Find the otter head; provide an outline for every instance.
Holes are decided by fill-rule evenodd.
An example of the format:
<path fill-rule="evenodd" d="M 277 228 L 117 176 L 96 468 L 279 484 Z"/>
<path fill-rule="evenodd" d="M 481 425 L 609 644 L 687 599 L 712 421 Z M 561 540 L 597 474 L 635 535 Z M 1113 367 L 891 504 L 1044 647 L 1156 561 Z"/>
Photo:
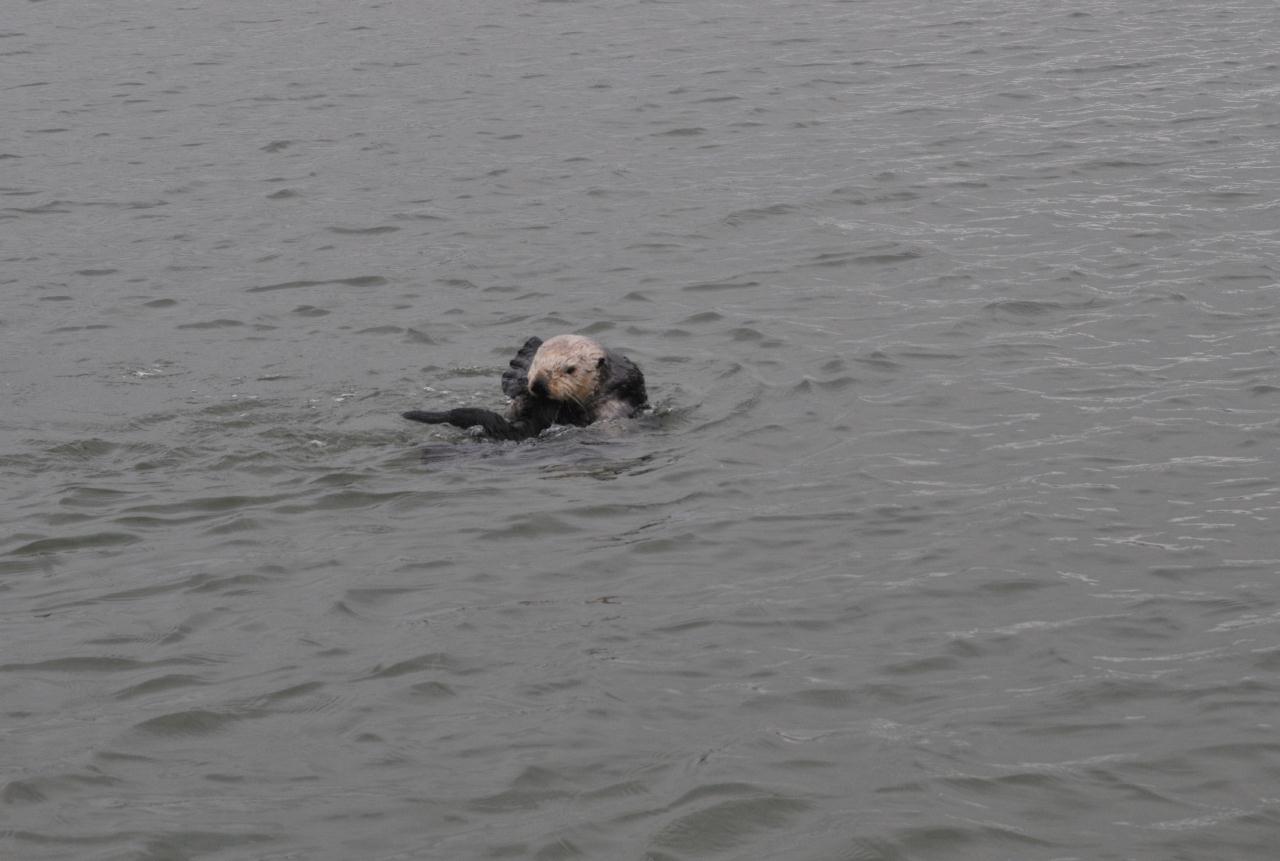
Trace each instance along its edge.
<path fill-rule="evenodd" d="M 584 404 L 598 392 L 608 355 L 603 347 L 591 338 L 575 335 L 559 335 L 543 342 L 534 355 L 528 370 L 528 390 L 535 395 L 557 401 Z"/>

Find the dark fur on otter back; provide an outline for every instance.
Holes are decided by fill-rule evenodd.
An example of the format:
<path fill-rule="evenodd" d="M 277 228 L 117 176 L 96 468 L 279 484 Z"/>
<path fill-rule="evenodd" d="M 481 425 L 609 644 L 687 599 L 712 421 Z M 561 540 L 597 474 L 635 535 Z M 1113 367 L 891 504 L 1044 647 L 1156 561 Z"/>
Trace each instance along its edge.
<path fill-rule="evenodd" d="M 534 437 L 554 424 L 584 426 L 603 418 L 633 416 L 648 405 L 643 375 L 638 366 L 625 356 L 606 350 L 598 365 L 598 385 L 593 395 L 585 401 L 557 400 L 531 391 L 528 376 L 531 364 L 544 341 L 532 336 L 519 350 L 502 377 L 502 389 L 510 401 L 505 415 L 481 408 L 458 408 L 442 411 L 410 411 L 402 414 L 404 418 L 430 424 L 448 424 L 464 428 L 479 426 L 488 437 L 506 440 L 520 440 Z"/>

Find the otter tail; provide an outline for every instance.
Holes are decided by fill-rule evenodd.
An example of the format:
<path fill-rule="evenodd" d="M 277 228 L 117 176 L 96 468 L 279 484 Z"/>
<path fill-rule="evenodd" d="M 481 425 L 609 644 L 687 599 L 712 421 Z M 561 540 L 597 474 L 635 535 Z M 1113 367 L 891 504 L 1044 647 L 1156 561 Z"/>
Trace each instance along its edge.
<path fill-rule="evenodd" d="M 545 409 L 531 411 L 512 421 L 495 412 L 481 408 L 464 408 L 441 411 L 410 411 L 402 414 L 403 418 L 429 424 L 447 424 L 462 428 L 479 426 L 488 437 L 503 440 L 522 440 L 536 436 L 552 424 L 554 416 Z"/>
<path fill-rule="evenodd" d="M 443 411 L 410 411 L 402 414 L 403 418 L 429 424 L 447 424 L 462 428 L 481 427 L 485 434 L 498 439 L 521 439 L 527 436 L 504 417 L 492 411 L 480 408 L 455 408 Z"/>
<path fill-rule="evenodd" d="M 540 338 L 530 337 L 510 362 L 502 377 L 502 390 L 513 401 L 509 413 L 511 419 L 492 411 L 480 408 L 456 408 L 443 411 L 411 411 L 401 414 L 404 418 L 429 424 L 447 424 L 463 428 L 479 426 L 488 437 L 504 440 L 520 440 L 535 437 L 554 423 L 560 411 L 561 404 L 542 398 L 533 397 L 527 390 L 527 372 L 534 355 L 542 343 Z"/>

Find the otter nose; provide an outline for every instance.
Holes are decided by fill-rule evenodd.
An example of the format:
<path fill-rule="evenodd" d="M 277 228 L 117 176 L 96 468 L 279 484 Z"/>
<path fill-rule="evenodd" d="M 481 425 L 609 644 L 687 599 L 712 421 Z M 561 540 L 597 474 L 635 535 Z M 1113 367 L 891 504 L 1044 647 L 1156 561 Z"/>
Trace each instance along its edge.
<path fill-rule="evenodd" d="M 529 381 L 529 388 L 532 393 L 541 397 L 549 397 L 549 391 L 544 378 L 539 377 Z"/>

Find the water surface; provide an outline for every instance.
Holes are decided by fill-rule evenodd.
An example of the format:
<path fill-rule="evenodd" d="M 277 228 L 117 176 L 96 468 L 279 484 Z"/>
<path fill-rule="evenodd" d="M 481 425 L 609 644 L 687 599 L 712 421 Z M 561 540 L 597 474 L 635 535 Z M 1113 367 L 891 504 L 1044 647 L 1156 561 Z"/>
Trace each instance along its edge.
<path fill-rule="evenodd" d="M 831 2 L 219 3 L 168 7 L 128 0 L 104 5 L 18 4 L 0 25 L 5 123 L 0 133 L 2 480 L 0 551 L 0 854 L 21 859 L 811 859 L 817 861 L 1270 859 L 1280 815 L 1278 479 L 1280 23 L 1271 2 Z M 397 419 L 408 408 L 501 404 L 500 371 L 525 337 L 573 331 L 594 335 L 644 367 L 655 411 L 628 426 L 557 430 L 534 442 L 499 445 Z"/>

